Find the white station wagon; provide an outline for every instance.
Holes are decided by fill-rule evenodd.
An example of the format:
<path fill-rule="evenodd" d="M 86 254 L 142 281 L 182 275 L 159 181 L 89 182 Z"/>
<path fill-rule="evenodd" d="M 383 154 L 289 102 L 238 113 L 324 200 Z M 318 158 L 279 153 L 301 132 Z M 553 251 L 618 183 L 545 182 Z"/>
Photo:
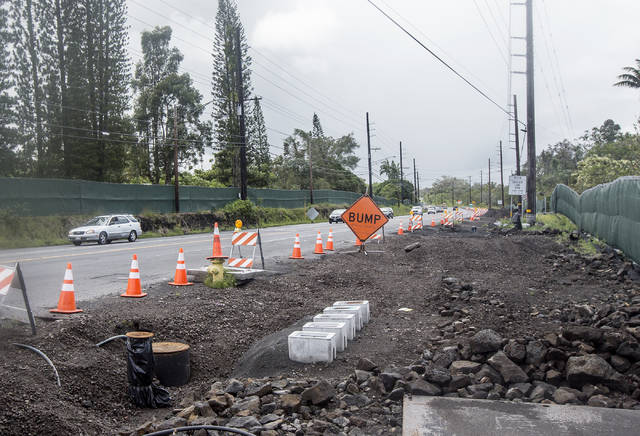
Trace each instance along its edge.
<path fill-rule="evenodd" d="M 136 241 L 138 237 L 142 234 L 141 226 L 137 219 L 131 215 L 121 214 L 98 216 L 90 220 L 82 226 L 70 230 L 68 236 L 69 240 L 75 245 L 79 245 L 83 242 L 96 241 L 101 245 L 107 244 L 116 239 L 128 239 L 130 243 Z"/>

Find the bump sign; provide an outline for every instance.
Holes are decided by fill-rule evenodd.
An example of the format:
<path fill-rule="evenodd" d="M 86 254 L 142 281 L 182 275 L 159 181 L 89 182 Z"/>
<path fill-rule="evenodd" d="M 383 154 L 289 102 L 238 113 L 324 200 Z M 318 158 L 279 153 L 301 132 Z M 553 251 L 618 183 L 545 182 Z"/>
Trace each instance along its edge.
<path fill-rule="evenodd" d="M 349 227 L 359 240 L 365 241 L 380 228 L 388 222 L 387 218 L 384 214 L 370 197 L 365 195 L 352 204 L 341 216 L 343 220 Z"/>

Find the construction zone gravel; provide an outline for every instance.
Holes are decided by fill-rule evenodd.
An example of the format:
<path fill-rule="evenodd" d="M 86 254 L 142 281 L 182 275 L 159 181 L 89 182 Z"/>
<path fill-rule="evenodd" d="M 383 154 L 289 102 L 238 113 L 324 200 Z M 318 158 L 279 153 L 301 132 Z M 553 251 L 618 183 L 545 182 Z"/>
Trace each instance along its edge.
<path fill-rule="evenodd" d="M 401 433 L 403 395 L 434 395 L 640 409 L 640 290 L 637 267 L 610 248 L 594 256 L 581 256 L 546 232 L 518 233 L 494 230 L 488 217 L 477 222 L 460 225 L 453 231 L 437 227 L 386 239 L 386 243 L 367 245 L 373 253 L 338 252 L 297 261 L 282 258 L 269 269 L 279 270 L 240 287 L 216 290 L 200 285 L 177 288 L 162 283 L 146 287 L 146 298 L 126 299 L 113 296 L 82 304 L 83 313 L 38 320 L 38 334 L 32 338 L 24 328 L 0 328 L 0 435 L 85 435 L 141 434 L 192 424 L 233 426 L 261 435 L 357 435 Z M 154 340 L 186 342 L 191 348 L 191 379 L 185 386 L 167 388 L 172 398 L 172 408 L 140 409 L 133 405 L 127 394 L 127 359 L 124 341 L 115 340 L 99 348 L 95 344 L 109 337 L 135 330 L 154 332 Z M 364 299 L 370 301 L 371 319 L 331 364 L 299 364 L 288 360 L 285 336 L 337 300 Z M 60 376 L 61 387 L 57 387 L 52 368 L 40 357 L 11 343 L 22 343 L 38 347 L 52 360 Z M 409 252 L 403 248 L 416 241 L 420 245 Z"/>

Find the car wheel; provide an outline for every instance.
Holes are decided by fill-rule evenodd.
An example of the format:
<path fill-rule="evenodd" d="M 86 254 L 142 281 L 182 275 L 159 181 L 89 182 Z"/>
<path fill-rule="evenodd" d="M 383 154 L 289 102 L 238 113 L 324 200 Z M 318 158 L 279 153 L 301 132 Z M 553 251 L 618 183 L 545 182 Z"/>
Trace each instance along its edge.
<path fill-rule="evenodd" d="M 132 230 L 129 234 L 128 239 L 129 242 L 135 242 L 137 239 L 137 232 Z"/>
<path fill-rule="evenodd" d="M 100 245 L 104 245 L 108 243 L 109 242 L 108 240 L 107 233 L 105 232 L 101 232 L 99 235 L 98 240 L 98 244 Z"/>
<path fill-rule="evenodd" d="M 75 246 L 79 246 L 81 245 L 81 241 L 72 241 Z"/>

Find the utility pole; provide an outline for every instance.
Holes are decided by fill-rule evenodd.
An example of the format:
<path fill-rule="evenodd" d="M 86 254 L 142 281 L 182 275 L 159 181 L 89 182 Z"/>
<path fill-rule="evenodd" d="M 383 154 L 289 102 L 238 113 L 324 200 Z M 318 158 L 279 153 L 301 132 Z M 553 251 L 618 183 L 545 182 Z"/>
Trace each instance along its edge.
<path fill-rule="evenodd" d="M 471 176 L 469 176 L 469 205 L 473 204 L 472 203 L 472 191 Z"/>
<path fill-rule="evenodd" d="M 180 212 L 179 201 L 179 178 L 178 155 L 178 149 L 177 136 L 178 132 L 177 113 L 177 106 L 174 106 L 174 208 L 176 213 Z"/>
<path fill-rule="evenodd" d="M 245 118 L 244 107 L 244 91 L 243 86 L 242 63 L 240 32 L 239 26 L 236 30 L 236 45 L 237 67 L 237 87 L 238 101 L 240 116 L 241 143 L 240 152 L 240 175 L 241 181 L 240 192 L 242 201 L 247 199 L 247 171 L 246 148 Z"/>
<path fill-rule="evenodd" d="M 369 115 L 367 111 L 366 113 L 366 120 L 367 136 L 368 158 L 369 181 L 369 186 L 368 188 L 369 192 L 369 196 L 373 198 L 372 183 L 372 162 L 371 151 L 370 138 Z"/>
<path fill-rule="evenodd" d="M 517 103 L 517 97 L 514 93 L 513 98 L 514 116 L 515 136 L 515 140 L 516 162 L 516 175 L 520 176 L 520 155 L 519 132 L 518 118 Z M 522 196 L 517 196 L 517 206 L 521 215 L 522 212 L 521 208 L 522 202 Z"/>
<path fill-rule="evenodd" d="M 527 99 L 527 140 L 528 150 L 527 157 L 528 163 L 527 186 L 527 206 L 531 211 L 535 221 L 536 205 L 536 158 L 535 135 L 534 75 L 533 28 L 533 9 L 532 0 L 526 0 L 526 19 L 527 23 L 526 44 L 527 47 L 526 54 Z"/>
<path fill-rule="evenodd" d="M 414 157 L 413 159 L 413 167 L 414 183 L 413 202 L 415 205 L 417 196 L 416 191 L 416 187 L 417 183 L 416 178 L 415 159 Z"/>
<path fill-rule="evenodd" d="M 488 160 L 488 209 L 491 209 L 491 177 L 490 179 L 491 172 L 491 168 L 490 157 Z"/>
<path fill-rule="evenodd" d="M 484 171 L 480 170 L 481 181 L 480 182 L 480 205 L 483 201 L 483 172 Z"/>
<path fill-rule="evenodd" d="M 505 207 L 504 192 L 503 169 L 503 159 L 502 146 L 502 142 L 500 139 L 500 172 L 501 188 L 501 192 L 502 208 L 504 208 Z"/>
<path fill-rule="evenodd" d="M 421 203 L 420 192 L 420 181 L 419 172 L 416 173 L 417 177 L 417 187 L 418 199 L 418 203 Z"/>
<path fill-rule="evenodd" d="M 400 201 L 402 204 L 403 200 L 403 162 L 402 145 L 401 140 L 399 144 L 400 150 Z"/>

